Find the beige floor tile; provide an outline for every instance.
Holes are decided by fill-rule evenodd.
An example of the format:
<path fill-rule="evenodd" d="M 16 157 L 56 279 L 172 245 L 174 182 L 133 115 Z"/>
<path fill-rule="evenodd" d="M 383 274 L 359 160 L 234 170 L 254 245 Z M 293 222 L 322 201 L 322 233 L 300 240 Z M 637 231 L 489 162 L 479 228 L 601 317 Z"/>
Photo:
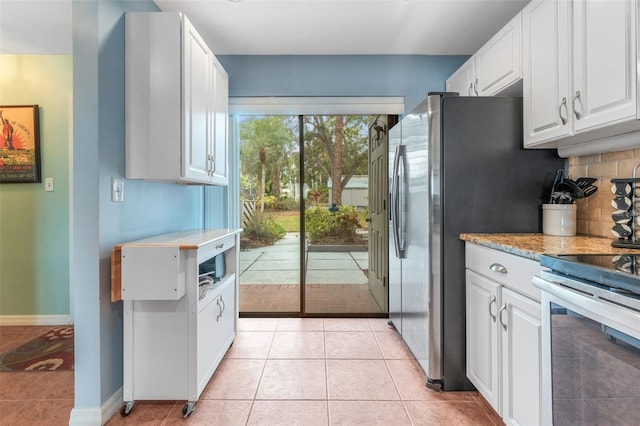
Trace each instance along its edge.
<path fill-rule="evenodd" d="M 483 408 L 485 412 L 494 424 L 502 426 L 504 423 L 501 418 L 494 409 L 478 392 L 474 392 L 474 400 Z"/>
<path fill-rule="evenodd" d="M 314 426 L 328 426 L 327 401 L 255 401 L 247 425 L 264 426 L 287 426 L 291 425 Z"/>
<path fill-rule="evenodd" d="M 324 331 L 324 320 L 321 318 L 282 318 L 278 320 L 277 331 Z"/>
<path fill-rule="evenodd" d="M 276 332 L 268 356 L 269 358 L 292 359 L 324 359 L 325 355 L 324 332 L 294 332 L 288 331 L 286 332 Z"/>
<path fill-rule="evenodd" d="M 279 319 L 275 318 L 239 318 L 238 323 L 238 331 L 275 331 L 277 327 Z"/>
<path fill-rule="evenodd" d="M 325 364 L 324 360 L 268 360 L 265 367 L 256 395 L 256 399 L 278 399 L 282 400 L 293 399 L 299 400 L 312 399 L 320 399 L 325 400 L 327 397 Z"/>
<path fill-rule="evenodd" d="M 324 321 L 324 331 L 371 331 L 368 319 L 364 318 L 326 318 Z"/>
<path fill-rule="evenodd" d="M 0 419 L 0 424 L 4 425 L 19 426 L 44 425 L 51 426 L 65 426 L 69 424 L 70 411 L 73 407 L 73 401 L 67 400 L 35 400 L 31 401 L 18 402 L 20 408 L 9 413 L 5 412 L 5 402 L 0 407 L 2 413 Z"/>
<path fill-rule="evenodd" d="M 389 425 L 398 426 L 409 425 L 411 424 L 402 402 L 398 401 L 329 401 L 329 408 L 330 424 L 333 426 L 368 426 L 379 425 L 384 426 Z"/>
<path fill-rule="evenodd" d="M 325 338 L 326 350 L 328 359 L 382 359 L 382 354 L 379 349 L 377 342 L 372 332 L 358 332 L 350 331 L 348 332 L 325 332 Z"/>
<path fill-rule="evenodd" d="M 395 328 L 391 325 L 389 323 L 389 319 L 387 318 L 369 318 L 368 320 L 370 324 L 371 329 L 374 331 L 395 331 Z"/>
<path fill-rule="evenodd" d="M 243 359 L 224 359 L 221 363 L 207 386 L 202 393 L 200 399 L 254 399 L 265 364 L 265 360 Z"/>
<path fill-rule="evenodd" d="M 53 371 L 49 372 L 10 372 L 0 373 L 0 400 L 33 400 L 56 399 L 73 399 L 73 371 Z"/>
<path fill-rule="evenodd" d="M 374 335 L 378 343 L 384 359 L 414 359 L 414 357 L 410 350 L 404 342 L 399 334 L 395 331 L 374 332 Z"/>
<path fill-rule="evenodd" d="M 427 401 L 450 401 L 471 402 L 475 401 L 473 396 L 474 392 L 439 392 L 426 387 L 426 375 L 416 360 L 387 360 L 386 362 L 402 400 Z"/>
<path fill-rule="evenodd" d="M 225 356 L 228 358 L 251 358 L 266 359 L 275 333 L 271 331 L 266 332 L 240 331 L 237 334 L 233 344 Z"/>
<path fill-rule="evenodd" d="M 129 415 L 123 417 L 118 413 L 111 417 L 105 426 L 130 425 L 160 425 L 167 417 L 171 411 L 178 403 L 175 401 L 138 401 L 135 404 Z M 183 403 L 180 403 L 180 410 L 181 408 Z"/>
<path fill-rule="evenodd" d="M 475 401 L 469 402 L 448 401 L 446 402 L 424 401 L 406 401 L 404 403 L 410 418 L 414 425 L 465 426 L 495 426 L 481 407 Z"/>
<path fill-rule="evenodd" d="M 182 415 L 183 402 L 178 403 L 171 411 L 167 419 L 162 424 L 162 426 L 192 425 L 212 425 L 235 426 L 245 426 L 250 413 L 253 401 L 249 400 L 238 401 L 232 400 L 201 400 L 196 403 L 195 410 L 185 419 Z"/>
<path fill-rule="evenodd" d="M 330 400 L 398 400 L 399 396 L 384 361 L 380 360 L 327 360 L 327 372 L 328 394 Z"/>

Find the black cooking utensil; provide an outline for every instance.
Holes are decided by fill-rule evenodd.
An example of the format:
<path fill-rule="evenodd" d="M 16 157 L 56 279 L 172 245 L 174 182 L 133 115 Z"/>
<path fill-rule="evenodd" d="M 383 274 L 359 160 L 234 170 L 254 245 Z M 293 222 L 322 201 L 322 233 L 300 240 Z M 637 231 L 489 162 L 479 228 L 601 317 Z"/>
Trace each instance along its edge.
<path fill-rule="evenodd" d="M 557 171 L 556 169 L 554 180 L 552 185 L 551 192 L 550 204 L 556 204 L 553 193 L 554 194 L 556 193 L 556 189 L 557 185 L 561 182 L 563 177 L 564 171 L 563 169 L 558 169 Z"/>
<path fill-rule="evenodd" d="M 574 199 L 579 199 L 584 198 L 584 193 L 582 189 L 576 184 L 576 182 L 570 179 L 563 179 L 556 187 L 556 191 L 563 192 L 567 192 L 571 193 Z"/>
<path fill-rule="evenodd" d="M 589 196 L 594 194 L 598 189 L 599 188 L 593 185 L 590 185 L 583 189 L 584 196 L 585 198 Z"/>
<path fill-rule="evenodd" d="M 579 178 L 575 180 L 576 183 L 580 188 L 584 189 L 590 186 L 597 181 L 597 178 L 583 177 Z"/>

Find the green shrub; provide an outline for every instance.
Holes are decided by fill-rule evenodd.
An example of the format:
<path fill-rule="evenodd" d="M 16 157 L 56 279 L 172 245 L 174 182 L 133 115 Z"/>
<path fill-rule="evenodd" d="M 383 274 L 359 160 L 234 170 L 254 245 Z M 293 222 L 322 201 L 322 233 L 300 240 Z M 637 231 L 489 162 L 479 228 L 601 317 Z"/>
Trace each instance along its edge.
<path fill-rule="evenodd" d="M 359 225 L 359 216 L 356 207 L 350 206 L 339 206 L 337 212 L 331 212 L 327 209 L 322 207 L 316 207 L 308 208 L 305 212 L 306 235 L 314 242 L 327 238 L 339 239 L 345 242 L 353 242 L 356 238 L 356 230 Z"/>
<path fill-rule="evenodd" d="M 331 235 L 332 230 L 332 213 L 324 207 L 312 207 L 305 210 L 305 230 L 307 235 L 313 242 Z"/>
<path fill-rule="evenodd" d="M 270 195 L 264 198 L 265 205 L 265 209 L 271 211 L 290 211 L 299 209 L 299 202 L 292 198 L 281 197 L 279 200 L 275 197 Z"/>
<path fill-rule="evenodd" d="M 256 212 L 251 220 L 245 223 L 243 236 L 251 241 L 256 246 L 270 245 L 274 243 L 279 239 L 285 236 L 286 232 L 283 227 L 272 218 L 266 215 Z"/>

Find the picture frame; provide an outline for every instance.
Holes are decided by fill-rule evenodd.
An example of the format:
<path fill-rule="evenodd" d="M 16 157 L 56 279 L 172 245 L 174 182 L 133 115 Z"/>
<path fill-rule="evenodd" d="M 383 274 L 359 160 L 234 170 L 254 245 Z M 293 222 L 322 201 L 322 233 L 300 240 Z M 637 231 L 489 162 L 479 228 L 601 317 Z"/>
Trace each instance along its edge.
<path fill-rule="evenodd" d="M 41 183 L 41 157 L 40 142 L 39 109 L 38 105 L 0 105 L 0 126 L 2 130 L 2 135 L 0 139 L 0 183 Z"/>

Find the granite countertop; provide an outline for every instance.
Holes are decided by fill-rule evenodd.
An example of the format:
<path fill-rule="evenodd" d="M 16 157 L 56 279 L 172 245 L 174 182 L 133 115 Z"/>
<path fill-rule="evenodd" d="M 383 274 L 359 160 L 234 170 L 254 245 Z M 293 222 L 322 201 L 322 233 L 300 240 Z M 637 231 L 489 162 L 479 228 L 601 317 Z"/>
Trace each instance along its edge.
<path fill-rule="evenodd" d="M 588 254 L 592 253 L 615 254 L 633 252 L 635 249 L 625 249 L 617 248 L 610 246 L 613 239 L 580 235 L 571 237 L 550 236 L 539 233 L 504 233 L 498 234 L 467 233 L 459 235 L 461 240 L 477 244 L 509 253 L 535 260 L 539 260 L 541 254 Z"/>

